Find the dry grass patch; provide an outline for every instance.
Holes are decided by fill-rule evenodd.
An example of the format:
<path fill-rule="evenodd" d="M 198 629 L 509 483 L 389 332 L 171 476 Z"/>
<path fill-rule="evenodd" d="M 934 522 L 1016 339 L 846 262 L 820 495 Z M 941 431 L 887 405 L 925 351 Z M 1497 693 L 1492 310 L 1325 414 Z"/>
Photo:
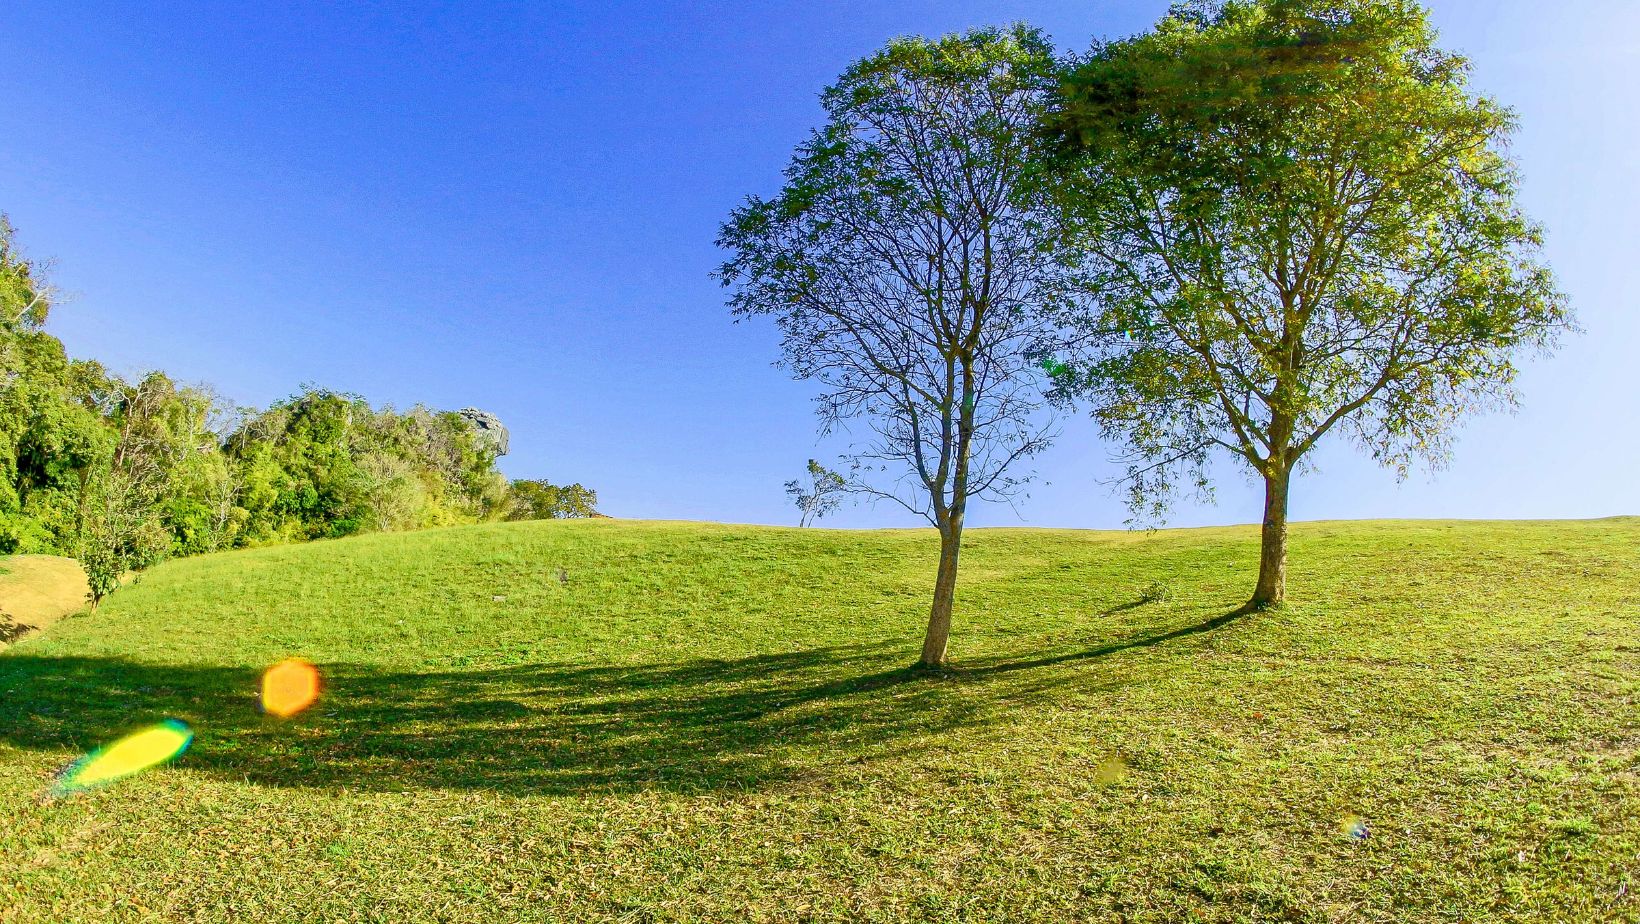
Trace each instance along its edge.
<path fill-rule="evenodd" d="M 40 555 L 0 556 L 0 646 L 33 631 L 43 629 L 62 618 L 85 608 L 89 588 L 84 574 L 77 562 L 69 558 Z"/>

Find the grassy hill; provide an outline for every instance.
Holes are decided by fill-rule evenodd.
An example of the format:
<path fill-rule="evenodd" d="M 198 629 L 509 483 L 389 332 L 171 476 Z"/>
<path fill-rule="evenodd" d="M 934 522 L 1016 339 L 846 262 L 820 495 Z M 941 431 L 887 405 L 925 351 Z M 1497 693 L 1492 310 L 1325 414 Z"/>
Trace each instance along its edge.
<path fill-rule="evenodd" d="M 1246 599 L 1257 562 L 1253 528 L 1137 533 L 975 529 L 965 550 L 951 676 L 912 675 L 937 543 L 924 531 L 850 532 L 622 521 L 544 522 L 456 528 L 229 553 L 164 563 L 103 606 L 0 653 L 0 921 L 227 921 L 1633 921 L 1640 920 L 1640 519 L 1533 523 L 1385 522 L 1297 524 L 1288 608 L 1207 626 Z M 199 738 L 180 761 L 105 790 L 46 805 L 36 801 L 56 767 L 125 729 L 171 715 L 192 723 Z M 254 700 L 259 669 L 292 654 L 322 665 L 328 686 L 314 710 L 286 723 L 259 715 Z"/>

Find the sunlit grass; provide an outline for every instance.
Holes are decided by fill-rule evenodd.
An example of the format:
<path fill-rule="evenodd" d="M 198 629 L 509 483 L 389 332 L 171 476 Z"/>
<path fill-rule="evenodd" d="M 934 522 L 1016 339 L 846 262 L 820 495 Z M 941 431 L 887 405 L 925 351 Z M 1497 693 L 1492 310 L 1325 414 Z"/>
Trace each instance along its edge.
<path fill-rule="evenodd" d="M 1294 527 L 1291 607 L 1202 628 L 1246 599 L 1257 558 L 1252 528 L 1126 533 L 978 529 L 965 549 L 950 676 L 913 675 L 936 547 L 932 534 L 595 521 L 468 527 L 238 552 L 166 563 L 104 604 L 0 655 L 0 921 L 579 921 L 1020 920 L 1599 921 L 1640 919 L 1640 708 L 1640 520 L 1557 523 L 1323 522 Z M 198 738 L 176 764 L 70 800 L 38 805 L 54 769 L 121 732 L 168 716 L 189 722 Z M 260 670 L 288 656 L 313 661 L 327 677 L 320 703 L 286 722 L 258 710 Z"/>
<path fill-rule="evenodd" d="M 73 559 L 43 555 L 0 556 L 0 649 L 24 632 L 50 625 L 63 616 L 85 606 L 88 588 L 84 574 Z"/>

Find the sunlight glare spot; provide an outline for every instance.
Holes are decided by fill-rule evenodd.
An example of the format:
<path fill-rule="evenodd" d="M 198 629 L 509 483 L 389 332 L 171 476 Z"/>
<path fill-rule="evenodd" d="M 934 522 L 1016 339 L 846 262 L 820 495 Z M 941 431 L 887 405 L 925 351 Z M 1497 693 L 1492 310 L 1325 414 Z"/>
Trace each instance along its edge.
<path fill-rule="evenodd" d="M 262 677 L 261 694 L 261 705 L 265 712 L 280 718 L 288 718 L 304 710 L 313 704 L 319 696 L 320 678 L 317 668 L 302 659 L 291 658 L 282 661 L 268 668 Z"/>
<path fill-rule="evenodd" d="M 1127 768 L 1126 762 L 1120 756 L 1113 756 L 1102 761 L 1095 770 L 1094 780 L 1097 785 L 1108 786 L 1118 783 L 1125 775 Z"/>
<path fill-rule="evenodd" d="M 189 726 L 175 718 L 166 720 L 130 734 L 81 758 L 62 772 L 53 788 L 53 795 L 64 795 L 101 786 L 165 763 L 181 755 L 192 741 L 193 733 Z"/>

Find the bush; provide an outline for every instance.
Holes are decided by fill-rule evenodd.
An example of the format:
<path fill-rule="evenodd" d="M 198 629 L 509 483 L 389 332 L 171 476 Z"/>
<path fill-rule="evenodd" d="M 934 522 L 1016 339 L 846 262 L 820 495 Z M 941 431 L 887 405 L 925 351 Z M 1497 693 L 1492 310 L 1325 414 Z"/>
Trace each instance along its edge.
<path fill-rule="evenodd" d="M 1156 580 L 1146 585 L 1140 592 L 1140 600 L 1145 603 L 1159 603 L 1166 602 L 1170 597 L 1169 587 L 1164 581 Z"/>

